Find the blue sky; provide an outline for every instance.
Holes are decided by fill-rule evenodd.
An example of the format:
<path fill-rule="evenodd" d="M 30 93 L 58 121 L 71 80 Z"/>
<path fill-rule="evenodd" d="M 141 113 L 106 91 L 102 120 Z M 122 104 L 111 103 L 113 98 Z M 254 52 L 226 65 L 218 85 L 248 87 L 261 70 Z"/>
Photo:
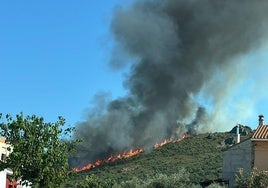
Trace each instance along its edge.
<path fill-rule="evenodd" d="M 84 1 L 65 1 L 61 0 L 55 1 L 50 0 L 44 1 L 38 1 L 30 0 L 28 1 L 18 1 L 14 2 L 4 1 L 0 2 L 0 60 L 1 72 L 0 79 L 1 85 L 0 112 L 4 114 L 8 113 L 14 115 L 21 112 L 28 115 L 34 114 L 44 117 L 46 121 L 55 121 L 59 115 L 66 118 L 68 124 L 73 125 L 82 118 L 85 109 L 90 108 L 92 97 L 99 92 L 110 92 L 113 98 L 121 95 L 125 92 L 122 86 L 122 73 L 113 71 L 107 66 L 109 59 L 111 46 L 113 41 L 109 31 L 111 16 L 116 6 L 125 6 L 132 0 Z"/>

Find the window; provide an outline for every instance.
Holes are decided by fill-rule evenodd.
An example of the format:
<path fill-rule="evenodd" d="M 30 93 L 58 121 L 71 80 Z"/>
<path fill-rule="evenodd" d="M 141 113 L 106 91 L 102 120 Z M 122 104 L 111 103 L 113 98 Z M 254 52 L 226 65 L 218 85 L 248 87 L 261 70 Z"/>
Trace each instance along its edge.
<path fill-rule="evenodd" d="M 2 161 L 6 161 L 7 156 L 5 156 L 7 155 L 2 153 L 1 155 L 1 159 Z"/>

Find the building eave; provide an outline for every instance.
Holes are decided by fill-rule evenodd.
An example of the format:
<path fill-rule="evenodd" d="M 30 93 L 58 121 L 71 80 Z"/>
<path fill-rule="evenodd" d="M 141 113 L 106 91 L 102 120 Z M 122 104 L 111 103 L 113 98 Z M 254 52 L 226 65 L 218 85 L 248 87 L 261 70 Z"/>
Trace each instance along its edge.
<path fill-rule="evenodd" d="M 254 141 L 268 141 L 268 139 L 260 139 L 259 139 L 254 138 L 250 140 Z"/>

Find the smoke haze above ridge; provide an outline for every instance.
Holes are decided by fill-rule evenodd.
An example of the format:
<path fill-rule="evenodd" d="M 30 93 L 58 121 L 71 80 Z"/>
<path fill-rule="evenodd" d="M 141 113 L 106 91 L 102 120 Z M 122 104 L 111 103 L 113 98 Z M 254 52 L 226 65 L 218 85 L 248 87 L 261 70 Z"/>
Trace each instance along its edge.
<path fill-rule="evenodd" d="M 238 0 L 167 0 L 163 1 L 157 0 L 136 1 L 132 6 L 123 9 L 119 7 L 115 9 L 111 25 L 111 30 L 116 42 L 110 63 L 113 69 L 120 69 L 126 66 L 130 67 L 128 74 L 123 84 L 128 92 L 126 96 L 110 101 L 106 94 L 96 95 L 95 106 L 88 114 L 86 120 L 79 122 L 76 126 L 75 137 L 80 138 L 84 141 L 78 148 L 79 163 L 73 162 L 76 166 L 115 153 L 130 149 L 132 147 L 137 148 L 141 147 L 150 148 L 153 144 L 166 138 L 177 137 L 186 132 L 194 133 L 202 131 L 217 130 L 219 126 L 225 126 L 229 122 L 228 111 L 230 107 L 228 102 L 235 100 L 233 94 L 243 85 L 248 73 L 253 67 L 257 66 L 256 70 L 260 70 L 260 64 L 254 64 L 247 60 L 248 54 L 253 53 L 262 47 L 267 39 L 267 28 L 266 19 L 268 15 L 268 1 L 263 0 L 257 1 L 246 0 L 242 3 Z M 254 106 L 250 102 L 237 100 L 240 106 Z M 232 111 L 238 114 L 237 109 L 233 107 Z M 203 104 L 207 102 L 209 106 Z"/>

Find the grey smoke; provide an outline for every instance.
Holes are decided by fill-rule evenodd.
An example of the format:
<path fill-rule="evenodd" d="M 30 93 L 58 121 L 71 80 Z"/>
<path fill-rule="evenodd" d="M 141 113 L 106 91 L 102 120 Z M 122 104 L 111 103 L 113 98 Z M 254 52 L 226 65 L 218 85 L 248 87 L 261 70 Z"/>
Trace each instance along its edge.
<path fill-rule="evenodd" d="M 116 43 L 110 64 L 114 69 L 119 69 L 125 66 L 129 66 L 130 70 L 124 83 L 129 95 L 113 100 L 108 100 L 106 95 L 98 96 L 101 106 L 97 104 L 88 115 L 86 120 L 77 124 L 77 131 L 75 136 L 85 141 L 79 146 L 77 156 L 80 162 L 73 165 L 81 165 L 99 158 L 104 158 L 108 156 L 128 149 L 141 147 L 150 148 L 156 142 L 165 138 L 178 137 L 185 132 L 196 133 L 209 127 L 208 124 L 220 115 L 218 104 L 222 103 L 224 96 L 244 77 L 237 74 L 238 70 L 244 64 L 233 60 L 261 47 L 263 39 L 267 38 L 267 34 L 268 1 L 264 0 L 253 1 L 249 0 L 151 0 L 137 1 L 131 6 L 125 9 L 117 8 L 114 13 L 111 27 Z M 212 100 L 215 111 L 208 112 L 198 99 L 199 94 Z M 127 55 L 130 60 L 121 59 Z"/>

